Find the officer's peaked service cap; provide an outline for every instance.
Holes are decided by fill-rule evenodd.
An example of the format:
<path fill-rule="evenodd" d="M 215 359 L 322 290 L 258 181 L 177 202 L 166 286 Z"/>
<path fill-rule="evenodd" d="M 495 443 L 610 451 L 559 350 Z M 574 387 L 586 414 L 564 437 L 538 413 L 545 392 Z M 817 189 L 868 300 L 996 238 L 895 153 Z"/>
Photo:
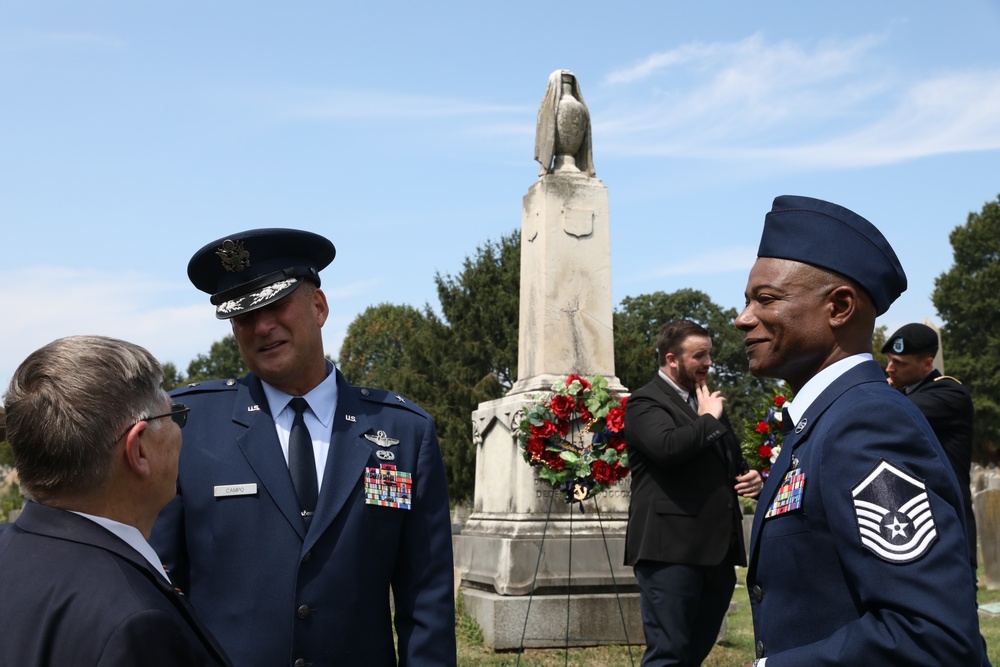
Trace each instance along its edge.
<path fill-rule="evenodd" d="M 878 315 L 882 315 L 907 287 L 907 279 L 895 252 L 880 231 L 865 218 L 844 207 L 825 201 L 808 197 L 784 195 L 775 198 L 771 210 L 766 217 L 757 257 L 779 258 L 801 262 L 836 272 L 853 280 L 865 290 L 873 300 Z"/>
<path fill-rule="evenodd" d="M 195 287 L 211 295 L 211 303 L 216 306 L 216 318 L 227 319 L 261 308 L 290 294 L 307 279 L 320 286 L 319 272 L 333 261 L 336 253 L 334 245 L 327 239 L 315 233 L 293 229 L 268 228 L 249 230 L 227 236 L 206 245 L 195 253 L 188 265 L 188 276 Z"/>

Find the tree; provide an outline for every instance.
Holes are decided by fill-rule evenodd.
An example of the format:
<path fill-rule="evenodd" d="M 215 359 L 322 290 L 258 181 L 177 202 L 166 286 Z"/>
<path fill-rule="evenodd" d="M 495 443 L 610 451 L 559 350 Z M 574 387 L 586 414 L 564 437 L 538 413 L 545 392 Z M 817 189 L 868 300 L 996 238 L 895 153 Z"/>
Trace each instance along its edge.
<path fill-rule="evenodd" d="M 669 294 L 662 292 L 625 298 L 614 314 L 616 374 L 625 386 L 634 390 L 647 383 L 657 370 L 655 347 L 659 330 L 666 321 L 684 318 L 697 322 L 709 330 L 713 340 L 713 371 L 712 382 L 727 398 L 726 410 L 738 435 L 743 433 L 742 422 L 752 417 L 768 399 L 777 382 L 764 378 L 756 378 L 750 374 L 742 333 L 735 328 L 734 321 L 738 313 L 735 309 L 724 309 L 713 303 L 704 292 L 691 289 L 681 289 Z"/>
<path fill-rule="evenodd" d="M 944 323 L 942 333 L 947 373 L 960 379 L 971 390 L 975 412 L 974 458 L 980 462 L 997 461 L 997 437 L 1000 430 L 1000 194 L 995 201 L 986 202 L 980 213 L 970 213 L 964 226 L 956 227 L 949 236 L 955 261 L 950 269 L 936 278 L 932 301 Z"/>
<path fill-rule="evenodd" d="M 177 368 L 175 364 L 171 362 L 162 363 L 163 375 L 163 387 L 168 391 L 176 388 L 186 383 L 185 382 L 184 377 Z"/>
<path fill-rule="evenodd" d="M 207 355 L 199 355 L 192 360 L 188 366 L 186 382 L 199 382 L 212 379 L 223 378 L 237 378 L 246 374 L 248 370 L 240 354 L 235 337 L 230 333 L 219 341 L 213 343 Z"/>
<path fill-rule="evenodd" d="M 410 306 L 384 304 L 367 309 L 350 324 L 340 354 L 340 369 L 351 383 L 392 389 L 419 403 L 435 419 L 452 500 L 459 501 L 473 497 L 476 453 L 472 440 L 471 415 L 479 403 L 502 397 L 516 379 L 520 275 L 520 234 L 514 233 L 502 237 L 499 242 L 488 241 L 464 261 L 462 271 L 456 276 L 437 274 L 435 281 L 444 319 L 437 317 L 428 305 L 422 312 Z"/>

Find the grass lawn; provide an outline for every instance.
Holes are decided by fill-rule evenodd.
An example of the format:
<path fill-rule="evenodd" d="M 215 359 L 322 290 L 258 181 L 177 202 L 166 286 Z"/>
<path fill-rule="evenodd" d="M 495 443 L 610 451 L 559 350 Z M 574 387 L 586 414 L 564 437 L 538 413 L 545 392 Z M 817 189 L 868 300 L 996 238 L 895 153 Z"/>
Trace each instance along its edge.
<path fill-rule="evenodd" d="M 703 667 L 740 667 L 752 661 L 754 656 L 752 623 L 745 585 L 745 568 L 737 568 L 738 584 L 734 597 L 739 609 L 727 617 L 727 640 L 716 645 Z M 632 646 L 631 662 L 628 647 L 613 646 L 589 648 L 571 648 L 568 653 L 560 649 L 527 649 L 520 657 L 520 665 L 527 667 L 554 667 L 568 665 L 576 667 L 613 667 L 639 665 L 643 646 Z M 458 649 L 458 667 L 490 667 L 513 666 L 518 664 L 518 655 L 514 653 L 496 653 L 484 647 L 481 634 L 475 624 L 460 608 L 457 621 Z M 1000 615 L 980 618 L 981 631 L 986 641 L 991 662 L 1000 667 Z M 991 591 L 980 585 L 978 597 L 979 603 L 1000 602 L 1000 590 Z M 984 580 L 980 564 L 980 582 Z"/>

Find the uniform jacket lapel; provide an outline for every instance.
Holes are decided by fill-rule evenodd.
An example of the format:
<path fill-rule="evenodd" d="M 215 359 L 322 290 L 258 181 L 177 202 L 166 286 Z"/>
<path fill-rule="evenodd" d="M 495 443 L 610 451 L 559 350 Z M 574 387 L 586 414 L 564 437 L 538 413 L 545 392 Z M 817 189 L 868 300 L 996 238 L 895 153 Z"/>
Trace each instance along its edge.
<path fill-rule="evenodd" d="M 347 384 L 338 370 L 337 375 L 337 405 L 333 420 L 330 446 L 316 512 L 313 518 L 305 548 L 309 549 L 343 509 L 354 488 L 363 474 L 371 453 L 371 448 L 362 436 L 367 432 L 373 431 L 361 403 L 356 398 L 352 387 Z"/>
<path fill-rule="evenodd" d="M 237 438 L 237 444 L 250 464 L 267 493 L 302 539 L 305 538 L 306 528 L 284 456 L 281 449 L 270 408 L 258 378 L 251 375 L 246 383 L 241 383 L 232 418 L 234 422 L 244 426 L 248 429 Z"/>

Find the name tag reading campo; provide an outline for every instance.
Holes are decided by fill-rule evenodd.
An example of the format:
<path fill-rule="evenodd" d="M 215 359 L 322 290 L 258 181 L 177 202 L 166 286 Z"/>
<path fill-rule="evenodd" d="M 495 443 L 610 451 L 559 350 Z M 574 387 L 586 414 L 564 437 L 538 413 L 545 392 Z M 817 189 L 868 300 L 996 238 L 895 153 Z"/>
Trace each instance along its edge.
<path fill-rule="evenodd" d="M 241 496 L 257 494 L 257 483 L 240 484 L 220 485 L 214 487 L 214 497 L 220 497 Z"/>

